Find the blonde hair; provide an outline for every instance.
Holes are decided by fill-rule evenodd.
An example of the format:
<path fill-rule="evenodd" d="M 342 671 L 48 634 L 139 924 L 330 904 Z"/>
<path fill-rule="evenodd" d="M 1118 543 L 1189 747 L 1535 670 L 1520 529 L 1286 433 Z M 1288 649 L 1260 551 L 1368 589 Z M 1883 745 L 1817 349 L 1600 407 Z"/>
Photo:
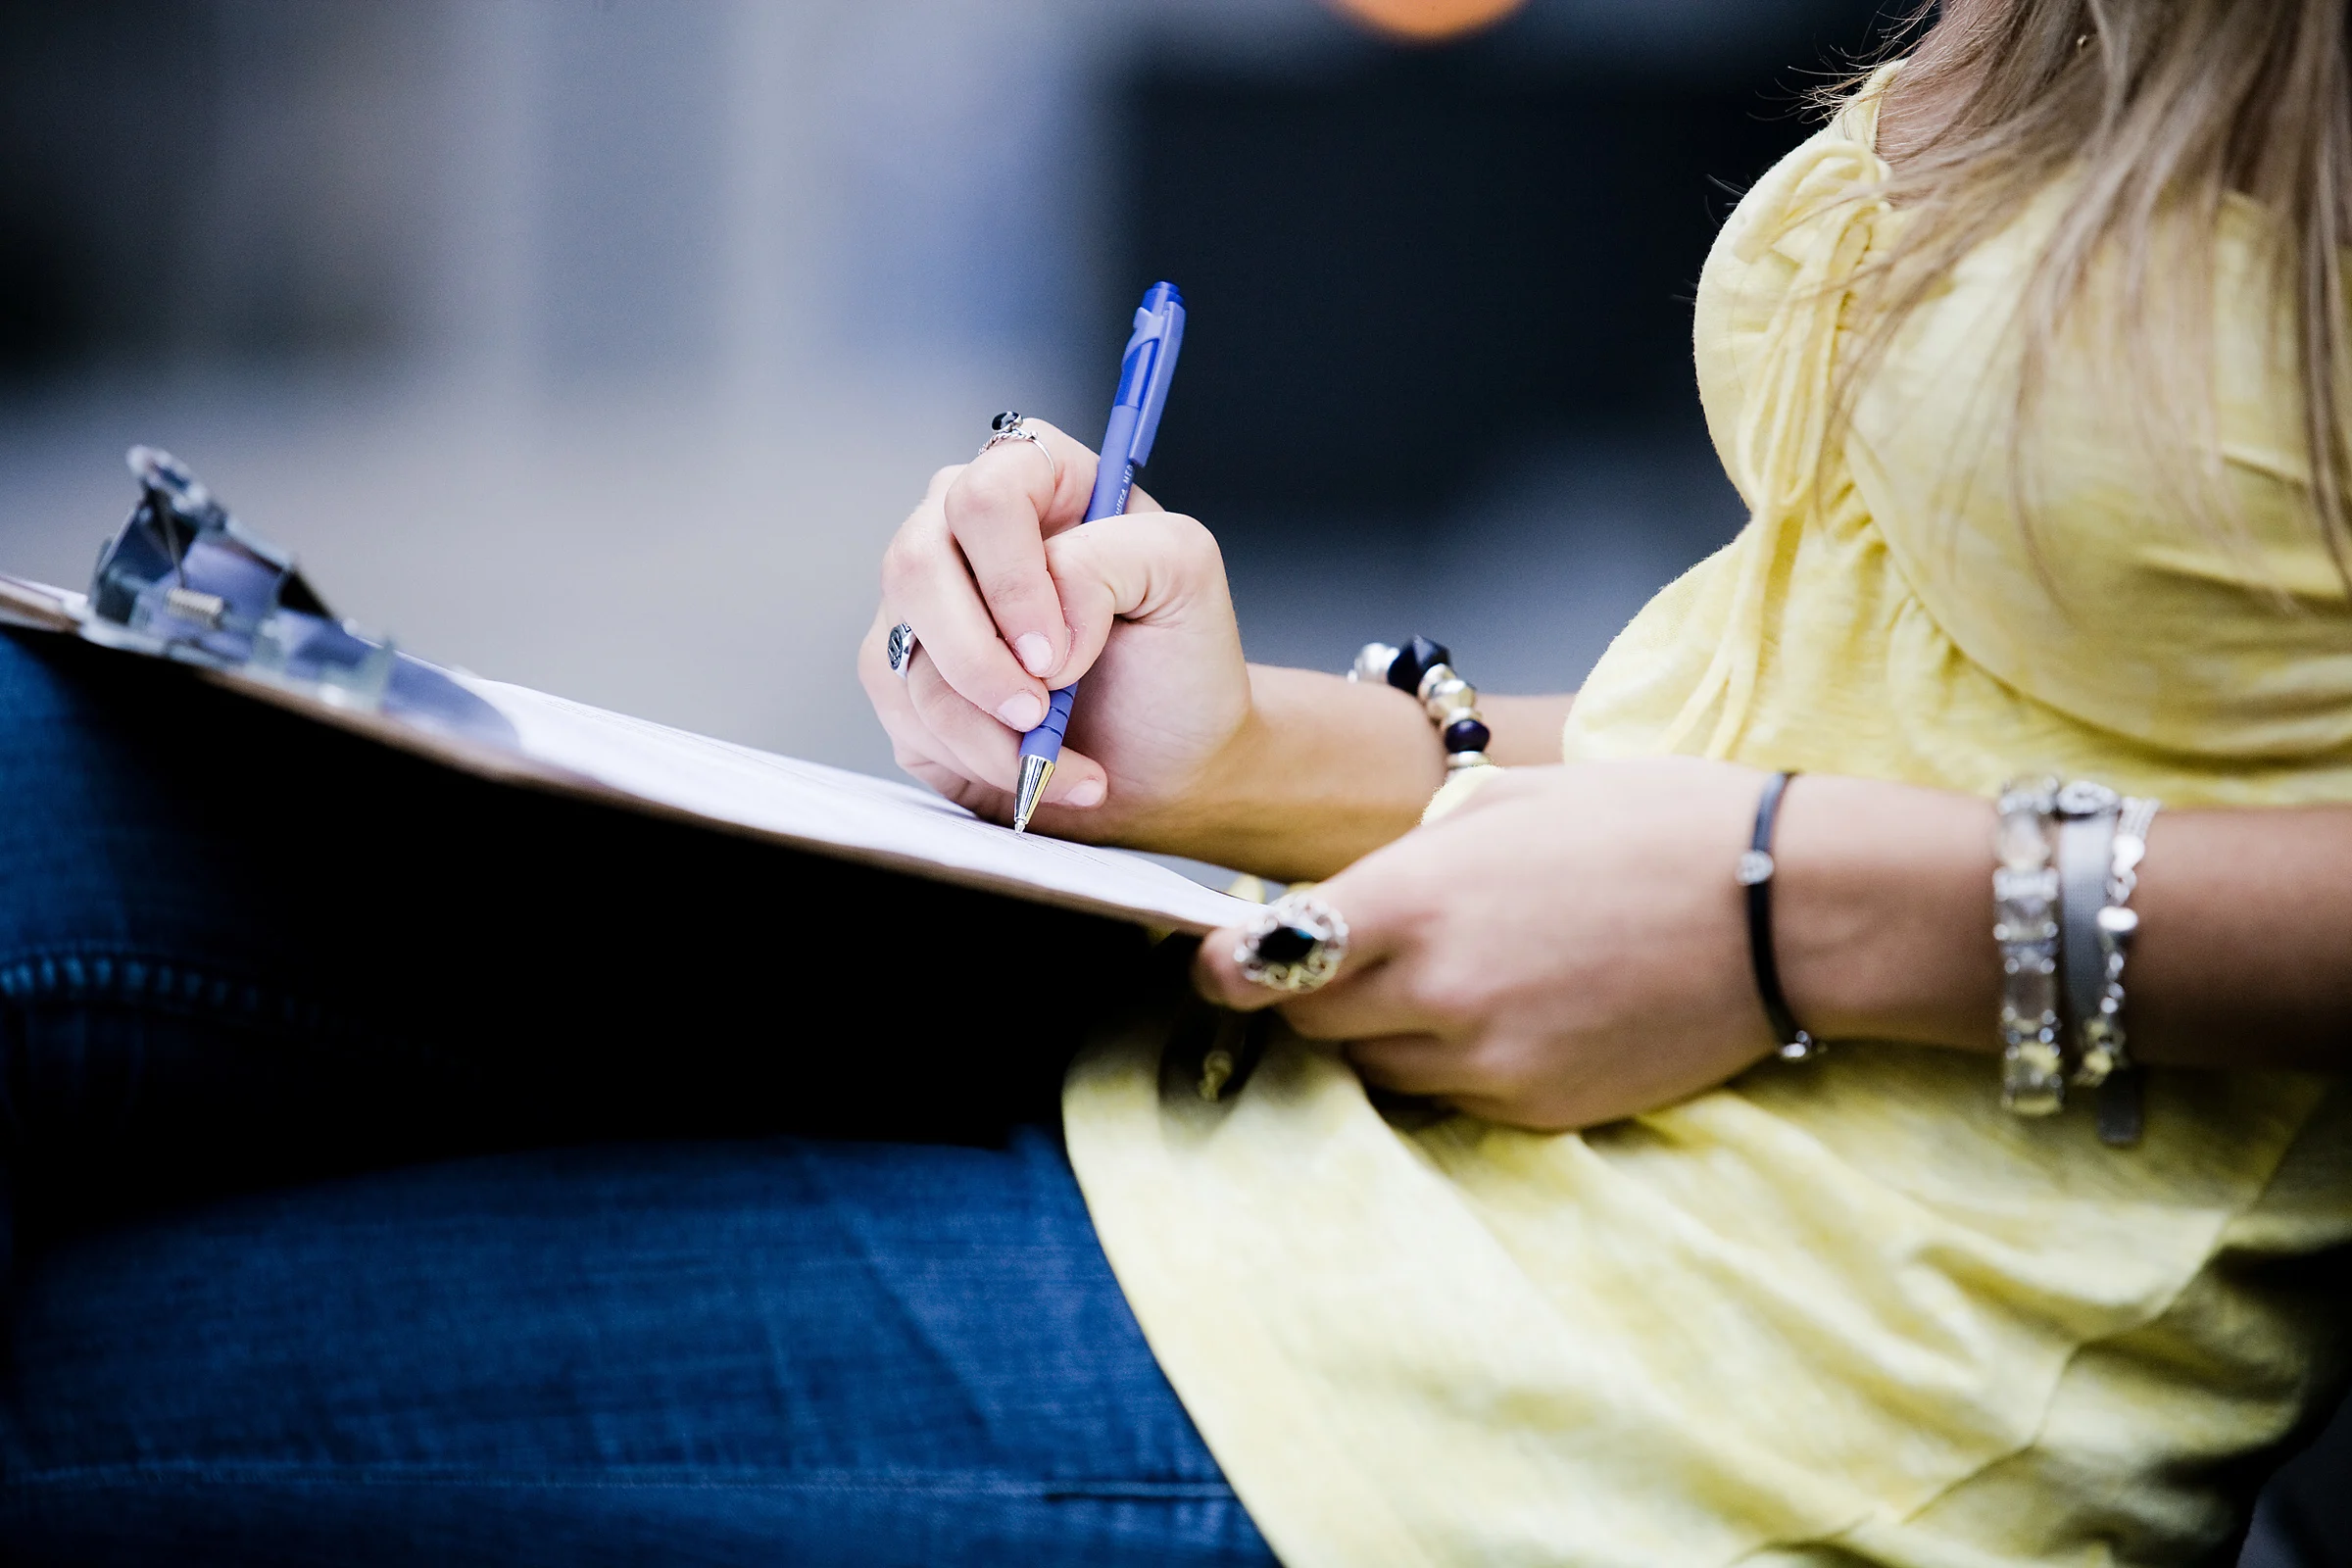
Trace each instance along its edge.
<path fill-rule="evenodd" d="M 2121 285 L 2104 341 L 2124 374 L 2146 454 L 2203 521 L 2221 521 L 2211 309 L 2222 204 L 2235 190 L 2268 209 L 2274 298 L 2292 331 L 2316 519 L 2340 574 L 2352 585 L 2346 419 L 2352 405 L 2342 245 L 2352 236 L 2352 71 L 2347 70 L 2346 0 L 1948 0 L 1932 25 L 1924 5 L 1897 40 L 1917 39 L 1889 93 L 1895 104 L 1935 106 L 1926 134 L 1905 150 L 1884 196 L 1911 214 L 1857 299 L 1864 330 L 1855 375 L 1968 250 L 2002 228 L 2056 179 L 2077 181 L 2019 304 L 2024 359 L 2012 450 L 2016 481 L 2050 348 L 2080 303 L 2095 263 Z"/>

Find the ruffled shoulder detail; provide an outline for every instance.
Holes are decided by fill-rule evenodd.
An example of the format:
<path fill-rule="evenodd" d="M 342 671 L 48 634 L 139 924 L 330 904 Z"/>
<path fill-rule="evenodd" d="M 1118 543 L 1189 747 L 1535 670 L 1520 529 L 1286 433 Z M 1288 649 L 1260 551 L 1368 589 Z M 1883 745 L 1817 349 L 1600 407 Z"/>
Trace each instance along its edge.
<path fill-rule="evenodd" d="M 1719 238 L 1717 249 L 1748 263 L 1793 239 L 1788 258 L 1801 264 L 1809 248 L 1802 234 L 1809 222 L 1886 183 L 1891 172 L 1876 150 L 1878 121 L 1885 93 L 1899 72 L 1901 62 L 1892 62 L 1875 71 L 1823 128 L 1770 170 L 1741 202 Z"/>
<path fill-rule="evenodd" d="M 1694 348 L 1702 402 L 1719 456 L 1751 511 L 1750 523 L 1735 544 L 1737 582 L 1729 626 L 1709 667 L 1664 739 L 1667 749 L 1681 749 L 1711 710 L 1716 714 L 1702 749 L 1707 756 L 1725 756 L 1736 741 L 1751 697 L 1766 618 L 1766 590 L 1816 486 L 1830 419 L 1840 324 L 1853 280 L 1870 260 L 1891 211 L 1879 192 L 1890 173 L 1875 149 L 1879 108 L 1900 63 L 1881 67 L 1824 127 L 1771 170 L 1741 202 L 1711 252 L 1698 289 Z"/>

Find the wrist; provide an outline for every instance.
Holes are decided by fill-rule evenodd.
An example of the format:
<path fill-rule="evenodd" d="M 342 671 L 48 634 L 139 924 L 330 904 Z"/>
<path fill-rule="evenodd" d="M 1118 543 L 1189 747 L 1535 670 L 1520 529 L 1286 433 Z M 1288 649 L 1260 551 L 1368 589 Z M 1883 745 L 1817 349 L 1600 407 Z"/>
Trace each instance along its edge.
<path fill-rule="evenodd" d="M 1796 1017 L 1816 1038 L 1899 1041 L 1989 1052 L 1996 1048 L 2000 982 L 1999 955 L 1990 935 L 1991 806 L 1972 797 L 1877 781 L 1806 774 L 1793 781 L 1783 807 L 1775 857 L 1774 937 L 1784 985 Z"/>
<path fill-rule="evenodd" d="M 1200 858 L 1286 881 L 1322 878 L 1410 830 L 1445 777 L 1444 755 L 1418 703 L 1403 693 L 1313 671 L 1250 664 L 1250 705 L 1229 741 L 1213 755 L 1182 801 L 1163 814 L 1144 847 Z"/>
<path fill-rule="evenodd" d="M 1498 766 L 1510 767 L 1554 765 L 1563 761 L 1563 728 L 1575 701 L 1574 693 L 1531 696 L 1482 696 L 1481 702 L 1494 736 L 1488 754 Z"/>

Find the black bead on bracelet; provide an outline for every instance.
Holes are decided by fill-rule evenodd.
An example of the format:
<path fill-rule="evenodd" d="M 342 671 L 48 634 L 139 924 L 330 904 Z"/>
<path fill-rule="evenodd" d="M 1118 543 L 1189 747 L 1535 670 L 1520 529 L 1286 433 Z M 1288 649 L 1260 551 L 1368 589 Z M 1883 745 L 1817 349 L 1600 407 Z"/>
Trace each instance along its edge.
<path fill-rule="evenodd" d="M 1493 737 L 1476 706 L 1478 692 L 1451 667 L 1449 650 L 1425 637 L 1415 636 L 1401 648 L 1378 642 L 1367 644 L 1357 656 L 1348 677 L 1352 681 L 1382 681 L 1420 700 L 1438 729 L 1446 752 L 1448 772 L 1493 764 L 1485 752 Z"/>
<path fill-rule="evenodd" d="M 1777 867 L 1771 852 L 1779 808 L 1793 773 L 1784 771 L 1773 774 L 1764 785 L 1756 809 L 1750 847 L 1739 859 L 1735 878 L 1745 890 L 1745 909 L 1752 968 L 1759 998 L 1779 1047 L 1779 1057 L 1797 1062 L 1815 1056 L 1827 1048 L 1797 1023 L 1788 1004 L 1779 976 L 1772 930 L 1771 886 Z"/>

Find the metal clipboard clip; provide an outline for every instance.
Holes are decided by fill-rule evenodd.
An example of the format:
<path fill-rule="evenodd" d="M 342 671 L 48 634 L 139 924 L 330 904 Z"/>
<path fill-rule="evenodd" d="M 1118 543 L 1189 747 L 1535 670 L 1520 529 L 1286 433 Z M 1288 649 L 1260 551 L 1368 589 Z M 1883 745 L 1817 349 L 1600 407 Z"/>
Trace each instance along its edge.
<path fill-rule="evenodd" d="M 125 459 L 140 487 L 140 501 L 119 532 L 104 545 L 94 570 L 81 635 L 95 642 L 234 673 L 308 696 L 334 708 L 384 713 L 441 731 L 511 748 L 517 743 L 510 721 L 447 671 L 398 651 L 388 638 L 373 635 L 335 615 L 303 575 L 291 554 L 235 519 L 184 464 L 160 449 L 136 445 Z"/>

